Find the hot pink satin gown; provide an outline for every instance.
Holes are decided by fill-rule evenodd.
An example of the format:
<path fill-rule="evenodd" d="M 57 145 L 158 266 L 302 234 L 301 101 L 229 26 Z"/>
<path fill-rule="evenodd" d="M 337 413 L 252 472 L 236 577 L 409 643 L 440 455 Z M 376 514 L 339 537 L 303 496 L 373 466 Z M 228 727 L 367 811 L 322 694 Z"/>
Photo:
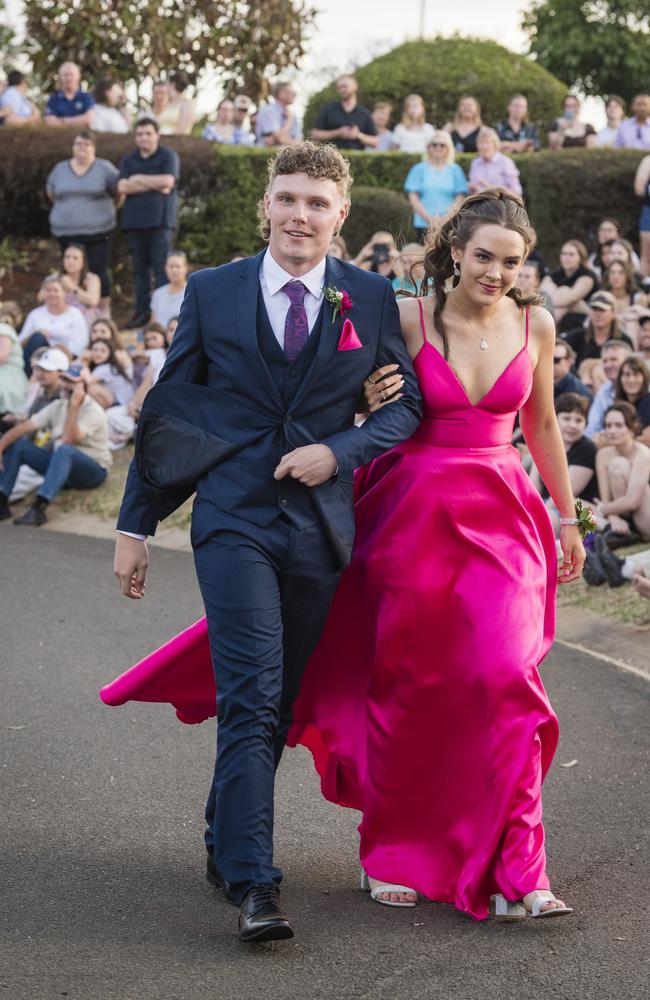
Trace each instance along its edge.
<path fill-rule="evenodd" d="M 352 563 L 342 578 L 322 640 L 309 663 L 295 707 L 289 745 L 303 744 L 312 751 L 326 799 L 361 811 L 360 860 L 367 873 L 378 879 L 411 886 L 433 900 L 447 902 L 478 919 L 487 917 L 491 893 L 499 892 L 514 900 L 537 888 L 548 888 L 540 790 L 555 751 L 559 728 L 537 669 L 552 643 L 557 563 L 554 535 L 543 501 L 531 485 L 511 441 L 515 417 L 531 391 L 532 367 L 527 341 L 481 401 L 472 406 L 459 379 L 440 353 L 426 339 L 414 362 L 423 397 L 423 421 L 413 437 L 370 464 L 358 476 L 356 509 L 357 533 Z M 199 622 L 103 690 L 102 698 L 115 705 L 131 698 L 172 701 L 183 721 L 198 721 L 214 713 L 214 687 L 203 622 Z"/>

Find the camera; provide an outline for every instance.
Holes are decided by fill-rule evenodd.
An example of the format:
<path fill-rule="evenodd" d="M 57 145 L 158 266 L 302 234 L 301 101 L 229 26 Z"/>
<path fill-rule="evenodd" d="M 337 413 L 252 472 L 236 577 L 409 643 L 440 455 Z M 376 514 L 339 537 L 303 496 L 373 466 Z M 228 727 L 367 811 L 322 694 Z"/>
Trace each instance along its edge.
<path fill-rule="evenodd" d="M 375 243 L 372 248 L 373 252 L 372 253 L 371 262 L 373 266 L 376 266 L 390 262 L 390 248 L 388 243 Z"/>

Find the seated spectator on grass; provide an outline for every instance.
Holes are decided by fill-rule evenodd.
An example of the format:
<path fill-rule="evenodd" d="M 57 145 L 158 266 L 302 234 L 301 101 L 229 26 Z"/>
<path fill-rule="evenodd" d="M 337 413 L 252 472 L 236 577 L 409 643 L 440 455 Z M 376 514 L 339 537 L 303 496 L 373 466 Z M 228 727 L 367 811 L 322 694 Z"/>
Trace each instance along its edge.
<path fill-rule="evenodd" d="M 555 410 L 566 455 L 573 496 L 592 504 L 597 498 L 597 484 L 595 469 L 597 449 L 595 445 L 585 434 L 589 401 L 585 396 L 570 391 L 556 397 Z M 535 466 L 531 471 L 531 480 L 545 501 L 551 517 L 556 537 L 560 536 L 560 516 Z"/>
<path fill-rule="evenodd" d="M 593 398 L 599 390 L 607 381 L 600 358 L 586 358 L 577 368 L 578 377 L 582 384 L 589 392 Z"/>
<path fill-rule="evenodd" d="M 554 398 L 556 399 L 560 396 L 568 393 L 581 395 L 591 402 L 592 394 L 583 384 L 577 375 L 572 370 L 576 360 L 576 355 L 573 349 L 566 340 L 558 338 L 555 343 L 553 359 Z"/>
<path fill-rule="evenodd" d="M 332 240 L 328 249 L 328 255 L 341 260 L 349 260 L 350 257 L 346 241 L 341 235 L 335 235 Z"/>
<path fill-rule="evenodd" d="M 20 466 L 27 465 L 45 477 L 39 487 L 33 504 L 23 515 L 14 519 L 15 524 L 37 527 L 48 521 L 46 509 L 60 491 L 65 488 L 84 489 L 96 488 L 104 482 L 112 460 L 108 444 L 108 426 L 105 413 L 101 406 L 87 394 L 81 374 L 81 365 L 73 365 L 67 372 L 61 373 L 62 398 L 58 399 L 9 430 L 0 439 L 0 458 L 3 470 L 0 474 L 0 521 L 11 518 L 9 501 Z M 42 448 L 25 438 L 40 430 L 48 430 L 51 448 Z"/>
<path fill-rule="evenodd" d="M 596 146 L 601 147 L 614 147 L 615 145 L 618 130 L 625 116 L 625 103 L 622 97 L 613 94 L 608 97 L 605 106 L 607 125 L 596 134 Z"/>
<path fill-rule="evenodd" d="M 124 346 L 120 333 L 116 324 L 112 319 L 102 317 L 95 320 L 91 326 L 89 335 L 90 347 L 96 340 L 102 340 L 110 344 L 116 358 L 127 373 L 128 377 L 132 378 L 132 364 L 129 352 Z M 87 363 L 90 359 L 89 353 L 83 360 Z"/>
<path fill-rule="evenodd" d="M 602 282 L 602 288 L 612 294 L 616 302 L 616 311 L 618 320 L 622 330 L 628 335 L 634 344 L 636 344 L 638 329 L 638 321 L 641 310 L 648 306 L 649 302 L 648 295 L 639 288 L 631 264 L 620 260 L 615 260 L 603 271 Z"/>
<path fill-rule="evenodd" d="M 254 144 L 254 138 L 248 129 L 234 125 L 234 103 L 225 97 L 217 106 L 217 114 L 215 122 L 207 125 L 203 130 L 202 137 L 208 141 L 221 143 L 227 145 L 239 145 L 250 146 Z"/>
<path fill-rule="evenodd" d="M 127 369 L 122 366 L 109 342 L 104 340 L 95 340 L 92 344 L 90 350 L 90 360 L 88 364 L 88 373 L 85 379 L 88 393 L 95 400 L 105 409 L 118 405 L 127 405 L 133 396 L 134 386 Z"/>
<path fill-rule="evenodd" d="M 643 444 L 650 445 L 650 371 L 644 361 L 634 356 L 630 356 L 622 364 L 617 377 L 615 397 L 616 402 L 622 401 L 631 403 L 635 408 L 641 429 L 639 437 Z"/>
<path fill-rule="evenodd" d="M 8 75 L 6 88 L 0 94 L 0 125 L 18 127 L 41 124 L 41 114 L 37 107 L 27 96 L 27 82 L 23 74 L 13 69 Z"/>
<path fill-rule="evenodd" d="M 66 304 L 78 308 L 90 328 L 93 322 L 103 314 L 99 306 L 101 298 L 101 283 L 98 276 L 88 271 L 88 261 L 83 245 L 69 244 L 63 254 L 62 259 L 62 269 L 58 276 L 65 293 Z M 42 286 L 38 294 L 37 300 L 41 304 L 45 299 L 45 292 Z"/>
<path fill-rule="evenodd" d="M 426 112 L 423 98 L 418 94 L 411 94 L 404 101 L 401 120 L 393 131 L 392 147 L 406 153 L 425 153 L 436 131 L 433 125 L 426 121 Z"/>
<path fill-rule="evenodd" d="M 630 345 L 620 340 L 612 340 L 603 345 L 601 359 L 606 380 L 595 395 L 589 411 L 587 425 L 585 432 L 599 448 L 605 444 L 604 430 L 605 422 L 605 415 L 609 407 L 614 404 L 616 397 L 617 378 L 621 367 L 626 358 L 630 356 L 631 350 Z"/>
<path fill-rule="evenodd" d="M 635 96 L 631 106 L 632 116 L 621 123 L 618 129 L 614 145 L 618 148 L 629 148 L 645 150 L 650 150 L 650 94 L 640 93 Z"/>
<path fill-rule="evenodd" d="M 597 511 L 607 520 L 610 530 L 620 536 L 640 535 L 643 540 L 650 540 L 650 448 L 638 441 L 639 422 L 635 409 L 630 403 L 618 402 L 607 408 L 604 421 L 605 443 L 596 456 L 596 468 L 600 501 Z"/>
<path fill-rule="evenodd" d="M 393 108 L 389 102 L 377 102 L 373 107 L 372 114 L 372 118 L 375 125 L 377 136 L 377 142 L 376 146 L 367 146 L 365 151 L 374 152 L 389 152 L 393 147 L 393 133 L 389 127 Z"/>
<path fill-rule="evenodd" d="M 62 254 L 70 244 L 83 247 L 86 253 L 89 271 L 99 277 L 101 288 L 100 307 L 103 313 L 110 311 L 110 281 L 108 271 L 109 241 L 116 224 L 116 210 L 118 171 L 110 161 L 96 157 L 95 137 L 89 131 L 80 131 L 73 137 L 71 159 L 59 161 L 51 170 L 46 181 L 46 193 L 52 205 L 49 218 L 51 232 L 57 238 Z"/>
<path fill-rule="evenodd" d="M 168 321 L 165 330 L 165 339 L 167 350 L 171 346 L 179 321 L 179 316 L 173 316 Z"/>
<path fill-rule="evenodd" d="M 64 62 L 61 66 L 58 73 L 58 79 L 61 89 L 50 95 L 45 108 L 45 124 L 49 126 L 59 126 L 83 128 L 90 128 L 92 121 L 92 111 L 94 104 L 94 99 L 91 94 L 81 88 L 81 75 L 79 67 L 74 62 Z"/>
<path fill-rule="evenodd" d="M 175 71 L 170 74 L 168 86 L 168 99 L 162 112 L 158 117 L 161 135 L 191 135 L 194 119 L 194 102 L 188 95 L 189 80 L 183 72 Z"/>
<path fill-rule="evenodd" d="M 519 172 L 513 160 L 500 151 L 500 141 L 495 130 L 487 127 L 482 127 L 479 131 L 477 142 L 478 155 L 471 163 L 469 173 L 469 189 L 471 193 L 477 193 L 490 187 L 503 187 L 516 194 L 522 194 L 522 189 L 519 177 Z"/>
<path fill-rule="evenodd" d="M 171 251 L 167 256 L 165 264 L 165 271 L 168 282 L 154 290 L 151 300 L 151 321 L 166 327 L 171 317 L 179 315 L 187 284 L 188 270 L 188 263 L 186 255 L 183 251 Z"/>
<path fill-rule="evenodd" d="M 613 340 L 622 340 L 631 350 L 634 345 L 629 337 L 621 330 L 616 314 L 616 305 L 613 295 L 606 291 L 600 291 L 592 295 L 588 303 L 588 321 L 582 323 L 573 329 L 561 332 L 560 336 L 572 347 L 576 354 L 575 366 L 579 367 L 586 358 L 600 358 L 603 345 Z"/>
<path fill-rule="evenodd" d="M 538 261 L 534 260 L 526 259 L 520 267 L 516 284 L 519 289 L 526 294 L 535 293 L 543 299 L 543 307 L 553 314 L 553 304 L 549 296 L 540 289 L 542 278 L 542 268 Z"/>
<path fill-rule="evenodd" d="M 427 147 L 427 158 L 411 167 L 405 180 L 404 187 L 414 212 L 413 223 L 419 242 L 423 242 L 429 227 L 462 202 L 469 189 L 466 178 L 460 166 L 454 162 L 455 155 L 450 134 L 443 130 L 437 130 Z"/>
<path fill-rule="evenodd" d="M 271 147 L 289 145 L 294 145 L 302 141 L 303 137 L 302 129 L 294 111 L 289 110 L 296 99 L 296 94 L 292 86 L 286 81 L 278 81 L 271 89 L 273 100 L 259 108 L 256 119 L 255 132 L 257 145 Z"/>
<path fill-rule="evenodd" d="M 367 147 L 375 148 L 378 142 L 376 126 L 369 110 L 357 103 L 358 85 L 356 78 L 347 73 L 337 78 L 336 85 L 338 100 L 328 103 L 319 110 L 311 136 L 314 141 L 334 143 L 339 149 L 351 149 L 362 150 Z"/>
<path fill-rule="evenodd" d="M 478 152 L 477 141 L 479 131 L 483 124 L 481 118 L 481 108 L 477 99 L 471 95 L 462 95 L 458 102 L 453 120 L 445 124 L 444 128 L 451 136 L 453 148 L 457 152 L 474 153 Z"/>
<path fill-rule="evenodd" d="M 22 325 L 23 321 L 23 314 L 19 303 L 14 300 L 5 300 L 0 302 L 0 321 L 8 323 L 17 331 Z"/>
<path fill-rule="evenodd" d="M 397 296 L 401 294 L 408 293 L 416 295 L 420 294 L 422 283 L 425 276 L 424 265 L 424 251 L 422 245 L 418 243 L 407 243 L 402 248 L 394 263 L 395 277 L 392 281 L 393 287 Z"/>
<path fill-rule="evenodd" d="M 636 275 L 638 271 L 640 263 L 639 258 L 630 242 L 626 238 L 619 237 L 615 239 L 604 243 L 601 245 L 601 253 L 602 267 L 607 268 L 615 261 L 621 261 L 625 263 L 630 263 Z"/>
<path fill-rule="evenodd" d="M 507 108 L 507 117 L 495 125 L 495 130 L 501 142 L 501 150 L 504 154 L 532 152 L 541 148 L 537 127 L 528 121 L 528 101 L 524 95 L 519 94 L 512 97 Z"/>
<path fill-rule="evenodd" d="M 0 320 L 0 423 L 6 414 L 19 411 L 24 407 L 27 389 L 27 379 L 24 369 L 23 352 L 15 329 L 7 323 Z"/>
<path fill-rule="evenodd" d="M 555 321 L 561 331 L 569 330 L 578 326 L 582 319 L 588 312 L 587 300 L 598 288 L 598 280 L 594 272 L 586 267 L 588 256 L 587 249 L 581 241 L 570 238 L 561 248 L 559 267 L 544 278 L 540 287 L 549 297 L 553 304 Z"/>
<path fill-rule="evenodd" d="M 94 90 L 94 103 L 92 118 L 92 128 L 95 132 L 116 133 L 127 133 L 131 127 L 131 117 L 127 104 L 126 96 L 122 85 L 116 80 L 110 77 L 103 77 L 97 81 Z"/>
<path fill-rule="evenodd" d="M 547 132 L 549 148 L 555 150 L 576 147 L 592 147 L 596 145 L 596 132 L 592 125 L 579 120 L 581 108 L 581 103 L 575 95 L 567 94 L 562 102 L 563 112 L 562 116 L 554 120 L 549 126 Z"/>
<path fill-rule="evenodd" d="M 601 220 L 598 226 L 597 235 L 597 245 L 595 250 L 589 255 L 587 266 L 596 273 L 600 279 L 603 267 L 603 263 L 601 255 L 602 249 L 605 244 L 609 244 L 619 238 L 621 233 L 619 221 L 612 217 L 606 217 Z"/>
<path fill-rule="evenodd" d="M 639 327 L 637 347 L 637 355 L 648 364 L 650 361 L 650 312 L 639 316 Z"/>
<path fill-rule="evenodd" d="M 35 348 L 45 346 L 51 347 L 58 346 L 62 347 L 74 358 L 79 357 L 88 344 L 89 338 L 87 323 L 78 308 L 67 305 L 65 298 L 65 291 L 59 277 L 54 274 L 43 281 L 44 303 L 29 312 L 20 333 L 20 341 L 23 348 L 25 369 L 27 374 L 31 373 L 30 358 Z"/>

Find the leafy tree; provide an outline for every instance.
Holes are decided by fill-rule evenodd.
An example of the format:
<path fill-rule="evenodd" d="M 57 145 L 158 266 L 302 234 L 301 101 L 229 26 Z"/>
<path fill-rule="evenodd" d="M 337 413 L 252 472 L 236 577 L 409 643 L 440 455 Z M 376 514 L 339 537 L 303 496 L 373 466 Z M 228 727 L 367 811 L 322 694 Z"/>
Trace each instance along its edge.
<path fill-rule="evenodd" d="M 297 65 L 304 52 L 305 36 L 314 19 L 315 11 L 303 0 L 146 0 L 25 0 L 27 48 L 32 59 L 35 73 L 43 82 L 51 85 L 61 61 L 72 60 L 80 65 L 84 79 L 92 81 L 103 73 L 115 74 L 125 82 L 138 82 L 175 70 L 183 70 L 193 82 L 204 68 L 216 69 L 228 89 L 243 88 L 254 100 L 266 95 L 265 78 Z"/>
<path fill-rule="evenodd" d="M 0 51 L 5 59 L 13 53 L 15 36 L 11 24 L 6 22 L 6 5 L 5 0 L 0 0 Z"/>
<path fill-rule="evenodd" d="M 530 10 L 523 14 L 522 27 L 529 37 L 530 53 L 548 71 L 561 77 L 587 94 L 602 95 L 617 93 L 627 99 L 648 87 L 648 55 L 650 51 L 650 0 L 535 0 Z"/>

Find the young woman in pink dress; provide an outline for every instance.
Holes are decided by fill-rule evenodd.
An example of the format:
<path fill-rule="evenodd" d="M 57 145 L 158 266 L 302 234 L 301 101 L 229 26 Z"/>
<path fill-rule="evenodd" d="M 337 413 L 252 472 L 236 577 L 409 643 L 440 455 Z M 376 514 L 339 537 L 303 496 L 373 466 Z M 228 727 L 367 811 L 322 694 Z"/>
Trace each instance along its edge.
<path fill-rule="evenodd" d="M 331 801 L 360 810 L 362 884 L 377 902 L 397 906 L 414 906 L 418 894 L 452 904 L 476 918 L 558 916 L 572 911 L 551 894 L 545 859 L 540 790 L 557 746 L 558 726 L 537 670 L 553 639 L 555 586 L 579 577 L 584 559 L 563 446 L 554 413 L 552 367 L 555 332 L 551 316 L 514 287 L 531 238 L 522 200 L 499 188 L 472 196 L 430 236 L 425 258 L 430 294 L 400 302 L 403 333 L 421 385 L 424 417 L 413 437 L 364 468 L 357 478 L 357 535 L 352 563 L 341 581 L 322 640 L 307 669 L 294 710 L 288 745 L 305 744 L 313 753 L 324 795 Z M 199 622 L 104 690 L 103 698 L 114 705 L 131 698 L 172 701 L 184 722 L 215 714 L 212 675 L 203 625 Z M 517 412 L 533 458 L 565 523 L 561 530 L 563 561 L 558 571 L 554 532 L 543 502 L 531 484 L 510 441 Z M 400 375 L 383 371 L 372 373 L 365 387 L 371 409 L 387 404 L 399 389 Z"/>

